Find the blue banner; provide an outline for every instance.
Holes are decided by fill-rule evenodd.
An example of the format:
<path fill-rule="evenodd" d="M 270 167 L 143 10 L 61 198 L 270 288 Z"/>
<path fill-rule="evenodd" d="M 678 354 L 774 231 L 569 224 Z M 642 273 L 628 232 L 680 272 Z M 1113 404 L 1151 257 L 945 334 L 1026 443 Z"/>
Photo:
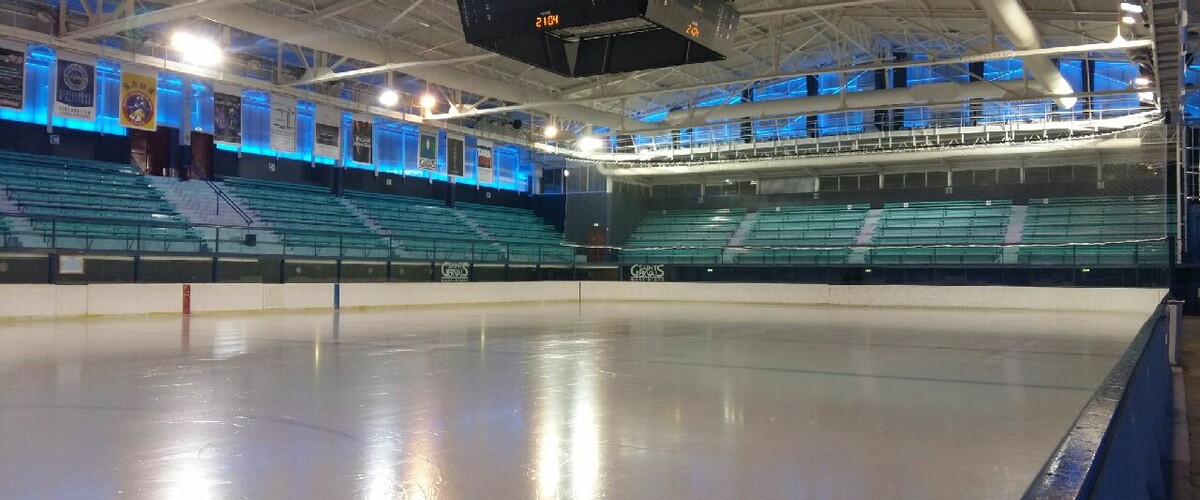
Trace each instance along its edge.
<path fill-rule="evenodd" d="M 61 59 L 57 63 L 57 73 L 54 112 L 54 116 L 87 121 L 94 121 L 96 117 L 96 100 L 95 67 L 92 65 Z"/>

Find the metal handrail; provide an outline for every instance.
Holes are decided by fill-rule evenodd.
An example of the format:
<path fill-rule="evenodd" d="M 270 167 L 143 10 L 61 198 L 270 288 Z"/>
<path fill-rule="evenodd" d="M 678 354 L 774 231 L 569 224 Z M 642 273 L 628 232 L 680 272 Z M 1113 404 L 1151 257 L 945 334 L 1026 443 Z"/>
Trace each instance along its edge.
<path fill-rule="evenodd" d="M 188 165 L 188 171 L 195 174 L 201 180 L 217 195 L 219 201 L 223 201 L 249 226 L 253 224 L 254 219 L 237 204 L 234 200 L 209 178 L 206 173 L 200 170 L 194 165 Z M 220 204 L 218 203 L 218 211 Z"/>

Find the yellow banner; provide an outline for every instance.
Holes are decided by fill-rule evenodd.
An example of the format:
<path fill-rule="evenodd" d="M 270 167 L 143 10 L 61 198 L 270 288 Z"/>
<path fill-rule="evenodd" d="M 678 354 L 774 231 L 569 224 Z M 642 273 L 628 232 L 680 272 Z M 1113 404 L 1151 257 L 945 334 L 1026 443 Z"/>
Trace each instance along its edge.
<path fill-rule="evenodd" d="M 157 76 L 146 76 L 123 71 L 121 80 L 120 107 L 120 125 L 125 127 L 152 131 L 156 130 L 157 124 L 156 118 L 157 112 Z"/>

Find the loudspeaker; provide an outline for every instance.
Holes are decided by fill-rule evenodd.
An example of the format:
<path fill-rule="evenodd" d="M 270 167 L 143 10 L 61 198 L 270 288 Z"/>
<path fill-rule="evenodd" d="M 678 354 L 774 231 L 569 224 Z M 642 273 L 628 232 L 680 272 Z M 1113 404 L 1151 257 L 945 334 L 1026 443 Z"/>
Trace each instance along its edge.
<path fill-rule="evenodd" d="M 513 129 L 518 130 L 522 129 L 523 125 L 523 121 L 519 119 L 514 119 L 511 125 Z"/>
<path fill-rule="evenodd" d="M 257 238 L 256 234 L 246 234 L 244 240 L 244 245 L 247 246 L 252 246 L 250 247 L 256 246 L 257 242 Z"/>

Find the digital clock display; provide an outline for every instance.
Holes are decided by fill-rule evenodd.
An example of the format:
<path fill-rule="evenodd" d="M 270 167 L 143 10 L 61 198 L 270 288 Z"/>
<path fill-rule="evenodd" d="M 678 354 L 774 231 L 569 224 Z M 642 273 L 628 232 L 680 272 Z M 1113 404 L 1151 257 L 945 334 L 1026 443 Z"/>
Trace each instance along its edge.
<path fill-rule="evenodd" d="M 560 16 L 557 14 L 543 14 L 535 17 L 535 28 L 540 29 L 545 29 L 552 28 L 560 24 Z"/>

